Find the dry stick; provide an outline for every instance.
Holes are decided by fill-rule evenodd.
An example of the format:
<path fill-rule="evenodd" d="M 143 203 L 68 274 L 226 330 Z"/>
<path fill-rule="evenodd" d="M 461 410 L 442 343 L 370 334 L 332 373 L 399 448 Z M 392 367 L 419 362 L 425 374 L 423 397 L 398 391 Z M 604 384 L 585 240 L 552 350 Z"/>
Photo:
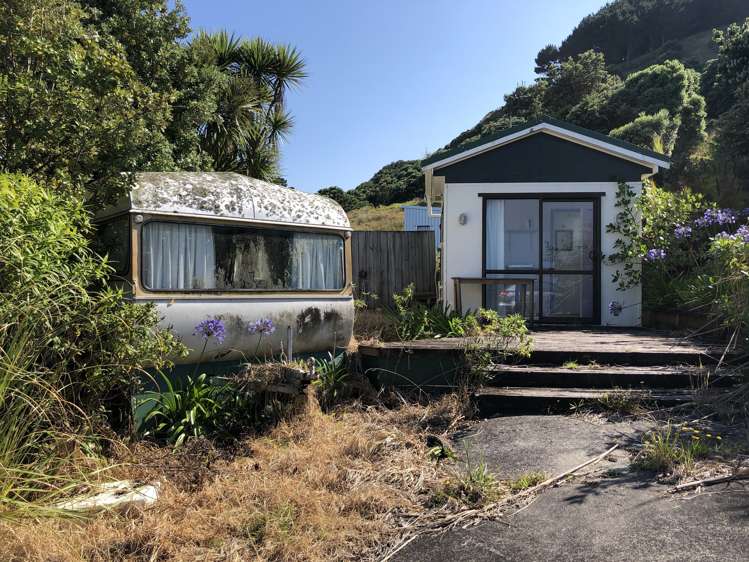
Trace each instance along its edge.
<path fill-rule="evenodd" d="M 419 536 L 415 534 L 405 541 L 402 541 L 398 547 L 393 550 L 383 558 L 382 558 L 380 562 L 385 562 L 390 559 L 401 550 L 409 544 Z"/>
<path fill-rule="evenodd" d="M 528 495 L 532 494 L 559 481 L 572 474 L 590 465 L 597 463 L 606 457 L 619 447 L 619 444 L 616 444 L 602 454 L 579 465 L 547 480 L 537 485 L 527 489 L 515 495 L 511 496 L 512 500 Z"/>
<path fill-rule="evenodd" d="M 380 562 L 385 562 L 419 536 L 419 529 L 426 535 L 438 529 L 445 530 L 456 526 L 472 516 L 481 517 L 498 508 L 541 490 L 590 465 L 597 463 L 606 457 L 620 446 L 616 444 L 600 455 L 528 489 L 497 502 L 488 505 L 482 508 L 477 508 L 443 516 L 435 520 L 427 520 L 423 526 L 418 525 L 419 517 L 409 527 L 418 531 L 412 535 L 404 537 Z"/>
<path fill-rule="evenodd" d="M 743 469 L 731 475 L 706 479 L 701 480 L 678 485 L 671 489 L 669 493 L 674 493 L 699 487 L 712 485 L 739 480 L 749 479 L 749 468 Z"/>

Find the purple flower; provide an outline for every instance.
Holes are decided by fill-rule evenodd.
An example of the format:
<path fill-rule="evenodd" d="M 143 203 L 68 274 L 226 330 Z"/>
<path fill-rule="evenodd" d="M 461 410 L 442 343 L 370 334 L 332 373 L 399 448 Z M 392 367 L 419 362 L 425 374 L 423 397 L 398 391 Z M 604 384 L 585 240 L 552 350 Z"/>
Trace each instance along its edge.
<path fill-rule="evenodd" d="M 616 301 L 611 301 L 608 306 L 609 312 L 612 316 L 616 316 L 615 317 L 620 315 L 623 309 L 623 305 L 620 303 Z"/>
<path fill-rule="evenodd" d="M 674 231 L 674 234 L 677 239 L 684 239 L 690 237 L 692 233 L 692 227 L 684 225 L 677 225 Z"/>
<path fill-rule="evenodd" d="M 734 234 L 729 233 L 724 231 L 716 235 L 713 239 L 720 240 L 732 240 L 741 241 L 745 243 L 749 244 L 749 225 L 743 225 L 738 228 Z"/>
<path fill-rule="evenodd" d="M 223 321 L 217 318 L 200 321 L 195 327 L 195 331 L 192 335 L 200 335 L 206 342 L 210 337 L 214 337 L 219 344 L 222 344 L 225 338 L 225 327 Z"/>
<path fill-rule="evenodd" d="M 661 249 L 654 248 L 647 251 L 645 256 L 645 260 L 651 262 L 663 260 L 666 258 L 666 254 L 665 250 Z"/>
<path fill-rule="evenodd" d="M 749 225 L 741 225 L 737 230 L 735 234 L 736 237 L 740 238 L 743 242 L 748 243 L 749 243 Z"/>
<path fill-rule="evenodd" d="M 695 226 L 702 228 L 717 225 L 721 225 L 732 224 L 736 222 L 736 214 L 734 210 L 730 209 L 706 209 L 702 217 L 697 218 L 694 222 Z"/>
<path fill-rule="evenodd" d="M 257 320 L 248 324 L 247 329 L 250 334 L 270 335 L 274 333 L 276 328 L 273 322 L 270 318 L 266 318 Z"/>

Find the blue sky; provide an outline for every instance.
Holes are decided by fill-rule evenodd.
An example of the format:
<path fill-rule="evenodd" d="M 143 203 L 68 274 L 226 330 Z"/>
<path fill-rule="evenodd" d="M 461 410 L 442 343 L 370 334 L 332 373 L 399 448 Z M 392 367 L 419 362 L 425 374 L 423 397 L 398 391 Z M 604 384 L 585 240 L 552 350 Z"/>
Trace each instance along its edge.
<path fill-rule="evenodd" d="M 282 150 L 282 172 L 291 186 L 311 192 L 335 184 L 347 190 L 370 178 L 380 167 L 394 160 L 419 158 L 440 147 L 502 103 L 502 96 L 520 84 L 534 81 L 533 60 L 539 49 L 548 43 L 559 43 L 583 17 L 604 5 L 606 0 L 404 0 L 283 0 L 263 1 L 241 0 L 183 0 L 194 29 L 218 30 L 223 28 L 247 37 L 260 36 L 270 41 L 294 45 L 303 53 L 309 75 L 302 86 L 288 97 L 288 105 L 296 124 Z"/>

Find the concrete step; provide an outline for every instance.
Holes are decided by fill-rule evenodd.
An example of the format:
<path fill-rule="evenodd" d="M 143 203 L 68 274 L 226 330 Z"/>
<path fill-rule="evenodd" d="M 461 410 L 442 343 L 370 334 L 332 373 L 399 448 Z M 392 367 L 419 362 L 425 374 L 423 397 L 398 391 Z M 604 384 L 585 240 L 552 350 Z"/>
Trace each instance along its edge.
<path fill-rule="evenodd" d="M 703 387 L 715 378 L 709 369 L 691 365 L 659 365 L 653 366 L 631 365 L 593 365 L 588 364 L 575 367 L 535 365 L 497 365 L 489 369 L 492 377 L 488 385 L 494 387 L 544 387 L 606 389 L 617 388 L 680 388 L 689 389 Z M 734 383 L 729 377 L 716 378 L 715 385 L 725 386 Z"/>
<path fill-rule="evenodd" d="M 473 397 L 482 417 L 516 414 L 558 412 L 569 411 L 570 406 L 586 401 L 609 401 L 613 395 L 619 401 L 620 397 L 629 398 L 647 403 L 656 403 L 662 406 L 673 405 L 689 401 L 694 398 L 694 391 L 686 389 L 660 388 L 642 389 L 615 389 L 540 387 L 484 387 L 475 392 Z"/>

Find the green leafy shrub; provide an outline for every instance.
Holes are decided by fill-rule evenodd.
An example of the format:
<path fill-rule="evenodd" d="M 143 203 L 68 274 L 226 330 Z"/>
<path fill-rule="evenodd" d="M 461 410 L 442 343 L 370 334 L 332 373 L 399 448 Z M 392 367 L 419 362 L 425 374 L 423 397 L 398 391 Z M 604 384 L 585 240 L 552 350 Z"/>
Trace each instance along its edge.
<path fill-rule="evenodd" d="M 93 232 L 89 216 L 79 201 L 48 190 L 24 176 L 4 175 L 0 177 L 0 261 L 0 324 L 13 325 L 30 315 L 35 321 L 34 336 L 40 352 L 34 363 L 35 367 L 53 370 L 62 377 L 61 389 L 65 398 L 91 412 L 105 411 L 121 402 L 122 393 L 137 384 L 139 374 L 147 367 L 160 368 L 169 365 L 169 357 L 183 353 L 184 349 L 170 332 L 157 329 L 158 318 L 154 306 L 133 304 L 124 300 L 122 291 L 106 286 L 112 267 L 89 249 L 89 240 Z"/>
<path fill-rule="evenodd" d="M 387 312 L 393 323 L 397 338 L 402 341 L 407 341 L 428 338 L 498 336 L 511 338 L 526 335 L 528 331 L 523 318 L 519 314 L 501 318 L 495 310 L 480 309 L 476 312 L 470 311 L 462 314 L 438 303 L 430 307 L 423 304 L 414 302 L 414 285 L 409 285 L 403 292 L 394 294 L 395 308 Z"/>
<path fill-rule="evenodd" d="M 317 391 L 320 404 L 324 411 L 328 409 L 337 402 L 335 401 L 340 397 L 345 381 L 348 377 L 348 371 L 345 359 L 345 354 L 341 353 L 335 356 L 330 352 L 327 359 L 317 359 L 315 362 L 315 371 L 318 377 L 312 382 Z"/>
<path fill-rule="evenodd" d="M 91 453 L 99 416 L 123 405 L 129 413 L 127 391 L 134 386 L 138 375 L 146 366 L 161 367 L 168 363 L 166 357 L 182 349 L 171 334 L 157 329 L 155 309 L 124 302 L 122 293 L 104 286 L 111 268 L 88 248 L 91 224 L 80 202 L 43 187 L 21 175 L 0 175 L 0 356 L 0 517 L 48 510 L 51 502 L 89 476 L 91 472 L 77 455 Z"/>
<path fill-rule="evenodd" d="M 255 400 L 252 394 L 241 391 L 232 383 L 214 384 L 205 373 L 195 377 L 188 376 L 182 384 L 174 384 L 167 376 L 163 377 L 165 387 L 164 391 L 148 393 L 142 404 L 150 409 L 144 419 L 145 435 L 166 441 L 179 448 L 188 438 L 203 437 L 227 439 L 235 436 L 258 421 L 255 416 Z"/>

